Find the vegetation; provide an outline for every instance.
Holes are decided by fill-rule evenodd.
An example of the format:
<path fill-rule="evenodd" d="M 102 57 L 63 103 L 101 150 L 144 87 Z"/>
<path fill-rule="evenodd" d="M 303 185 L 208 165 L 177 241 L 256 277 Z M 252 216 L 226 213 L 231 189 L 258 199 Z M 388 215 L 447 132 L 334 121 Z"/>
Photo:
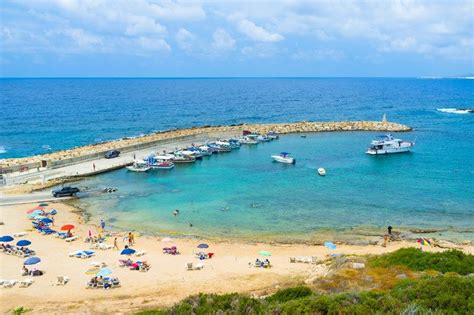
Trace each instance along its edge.
<path fill-rule="evenodd" d="M 463 275 L 474 273 L 474 255 L 469 255 L 457 250 L 453 250 L 436 253 L 423 252 L 415 248 L 403 248 L 391 253 L 374 257 L 369 260 L 370 265 L 374 267 L 378 267 L 405 266 L 415 271 L 434 270 L 444 273 L 447 272 L 454 272 Z"/>
<path fill-rule="evenodd" d="M 189 297 L 167 310 L 147 311 L 138 314 L 144 315 L 167 314 L 365 314 L 474 314 L 474 276 L 462 276 L 473 272 L 474 265 L 473 256 L 464 254 L 458 251 L 450 251 L 442 253 L 424 253 L 416 249 L 402 249 L 395 252 L 376 257 L 369 258 L 369 272 L 381 273 L 385 270 L 389 272 L 395 269 L 419 271 L 434 270 L 438 272 L 423 272 L 414 277 L 402 279 L 382 290 L 371 290 L 359 291 L 349 290 L 345 286 L 345 292 L 335 294 L 317 293 L 308 287 L 301 286 L 279 290 L 274 294 L 265 298 L 258 299 L 242 294 L 235 293 L 222 295 L 208 294 L 201 294 Z"/>

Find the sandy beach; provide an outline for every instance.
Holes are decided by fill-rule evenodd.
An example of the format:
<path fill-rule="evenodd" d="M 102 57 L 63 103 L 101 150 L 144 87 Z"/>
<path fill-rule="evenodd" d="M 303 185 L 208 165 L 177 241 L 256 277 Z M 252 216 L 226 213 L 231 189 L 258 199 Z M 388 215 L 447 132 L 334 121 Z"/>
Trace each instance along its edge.
<path fill-rule="evenodd" d="M 134 260 L 145 260 L 152 266 L 148 272 L 133 271 L 119 265 L 119 259 L 125 258 L 116 250 L 95 250 L 95 256 L 85 259 L 67 256 L 70 252 L 89 249 L 90 244 L 83 242 L 90 229 L 94 236 L 101 232 L 94 217 L 92 221 L 86 223 L 78 210 L 63 203 L 50 203 L 49 208 L 56 208 L 59 212 L 55 217 L 55 225 L 56 229 L 65 224 L 72 224 L 76 226 L 72 233 L 79 238 L 70 243 L 51 235 L 46 236 L 31 230 L 31 221 L 27 218 L 26 211 L 38 204 L 28 204 L 0 207 L 1 235 L 11 235 L 21 232 L 28 232 L 25 236 L 16 239 L 12 244 L 20 239 L 29 239 L 32 243 L 30 247 L 42 261 L 34 267 L 45 272 L 43 276 L 34 277 L 34 283 L 27 288 L 14 287 L 1 289 L 1 311 L 7 312 L 17 307 L 25 307 L 37 313 L 57 314 L 62 313 L 80 313 L 87 314 L 127 312 L 161 306 L 169 306 L 187 296 L 201 292 L 212 293 L 239 292 L 254 293 L 258 295 L 270 293 L 283 286 L 302 282 L 307 279 L 325 275 L 324 265 L 290 263 L 289 256 L 315 256 L 322 261 L 331 253 L 363 255 L 368 254 L 378 254 L 409 246 L 418 246 L 415 242 L 392 242 L 385 248 L 379 245 L 365 246 L 338 245 L 336 250 L 332 251 L 323 246 L 248 243 L 220 242 L 190 239 L 174 239 L 169 243 L 160 242 L 161 238 L 135 235 L 136 243 L 133 248 L 147 253 L 141 257 L 130 256 Z M 100 289 L 86 289 L 86 283 L 94 275 L 86 274 L 87 270 L 91 268 L 91 262 L 104 262 L 113 272 L 112 276 L 120 278 L 121 287 L 108 290 Z M 16 256 L 0 253 L 0 279 L 22 280 L 21 271 L 23 259 Z M 204 251 L 216 253 L 214 257 L 201 261 L 205 264 L 202 270 L 186 271 L 187 262 L 199 263 L 193 253 L 201 250 L 195 247 L 202 242 L 208 243 L 210 247 Z M 255 261 L 260 250 L 268 250 L 273 254 L 269 259 L 274 267 L 267 269 L 251 267 L 248 263 Z M 115 236 L 121 251 L 126 244 L 125 234 L 107 230 L 106 225 L 107 243 L 112 245 Z M 176 256 L 163 254 L 161 248 L 176 245 L 181 254 Z M 64 286 L 54 285 L 58 275 L 68 276 L 71 280 Z M 457 246 L 466 252 L 474 253 L 474 246 Z M 442 250 L 438 248 L 426 247 L 430 251 Z"/>

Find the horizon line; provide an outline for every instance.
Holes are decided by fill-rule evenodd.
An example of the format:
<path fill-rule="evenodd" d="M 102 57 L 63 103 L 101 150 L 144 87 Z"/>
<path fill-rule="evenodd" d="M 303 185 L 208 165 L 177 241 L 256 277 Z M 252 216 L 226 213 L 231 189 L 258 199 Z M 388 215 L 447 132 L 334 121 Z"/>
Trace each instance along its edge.
<path fill-rule="evenodd" d="M 305 78 L 311 79 L 322 78 L 320 79 L 327 78 L 378 78 L 405 79 L 451 79 L 468 78 L 472 76 L 0 76 L 0 79 L 258 79 L 262 78 L 267 79 L 300 78 L 304 79 Z"/>

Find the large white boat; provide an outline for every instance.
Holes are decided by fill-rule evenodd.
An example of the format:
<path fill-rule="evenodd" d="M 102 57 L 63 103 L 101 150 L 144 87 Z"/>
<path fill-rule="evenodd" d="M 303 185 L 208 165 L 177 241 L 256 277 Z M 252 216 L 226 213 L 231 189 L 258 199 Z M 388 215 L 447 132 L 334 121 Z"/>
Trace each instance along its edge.
<path fill-rule="evenodd" d="M 372 141 L 370 146 L 366 153 L 372 155 L 380 155 L 385 154 L 400 153 L 409 152 L 411 148 L 415 145 L 415 142 L 410 142 L 399 139 L 394 138 L 390 133 L 386 135 L 380 136 L 375 140 Z"/>
<path fill-rule="evenodd" d="M 280 155 L 272 155 L 271 157 L 274 161 L 282 163 L 291 164 L 295 164 L 296 160 L 294 158 L 290 157 L 289 158 L 289 153 L 285 152 L 281 152 Z"/>
<path fill-rule="evenodd" d="M 146 172 L 151 169 L 151 168 L 146 161 L 138 160 L 134 160 L 133 164 L 129 166 L 125 167 L 127 168 L 127 170 L 135 172 Z"/>

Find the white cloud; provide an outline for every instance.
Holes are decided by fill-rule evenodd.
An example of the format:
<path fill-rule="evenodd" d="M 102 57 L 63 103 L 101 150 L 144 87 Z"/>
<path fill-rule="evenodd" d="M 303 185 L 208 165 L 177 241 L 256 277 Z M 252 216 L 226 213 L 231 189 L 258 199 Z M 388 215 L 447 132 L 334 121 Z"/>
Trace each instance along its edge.
<path fill-rule="evenodd" d="M 159 38 L 155 38 L 142 36 L 137 39 L 137 43 L 139 44 L 141 48 L 148 52 L 161 51 L 169 52 L 171 49 L 170 45 L 164 40 Z"/>
<path fill-rule="evenodd" d="M 176 35 L 176 40 L 178 44 L 179 47 L 184 50 L 191 50 L 193 47 L 193 43 L 192 43 L 195 37 L 191 32 L 184 28 L 180 28 Z"/>
<path fill-rule="evenodd" d="M 275 42 L 283 40 L 284 38 L 283 36 L 277 33 L 273 33 L 268 31 L 262 27 L 258 26 L 248 19 L 244 19 L 238 22 L 238 29 L 244 34 L 253 40 L 263 42 Z"/>
<path fill-rule="evenodd" d="M 217 49 L 220 50 L 226 50 L 233 49 L 235 46 L 236 41 L 232 38 L 232 36 L 223 29 L 219 28 L 213 34 L 213 41 L 212 46 Z"/>
<path fill-rule="evenodd" d="M 342 50 L 334 49 L 313 49 L 315 50 L 303 51 L 305 50 L 299 51 L 295 52 L 297 53 L 292 54 L 292 58 L 296 59 L 309 61 L 310 60 L 340 60 L 344 58 L 345 56 L 344 52 Z"/>
<path fill-rule="evenodd" d="M 166 27 L 165 27 L 158 23 L 150 17 L 142 16 L 132 16 L 127 20 L 129 21 L 125 32 L 128 35 L 152 34 L 161 34 L 166 33 Z"/>

